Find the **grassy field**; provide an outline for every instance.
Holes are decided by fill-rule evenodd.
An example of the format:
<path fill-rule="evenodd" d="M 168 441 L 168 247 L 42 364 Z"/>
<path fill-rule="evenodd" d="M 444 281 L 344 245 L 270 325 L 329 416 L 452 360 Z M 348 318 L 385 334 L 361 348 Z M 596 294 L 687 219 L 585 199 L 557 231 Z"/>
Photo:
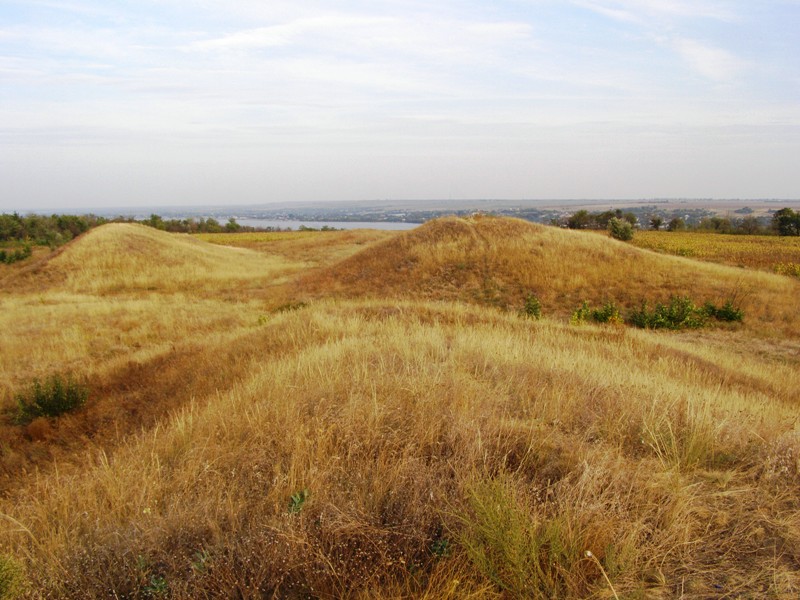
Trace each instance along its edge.
<path fill-rule="evenodd" d="M 25 267 L 0 271 L 0 361 L 2 404 L 0 458 L 0 598 L 552 598 L 794 598 L 800 594 L 800 329 L 796 307 L 800 283 L 789 277 L 653 253 L 588 233 L 568 232 L 506 219 L 444 219 L 408 232 L 330 232 L 194 239 L 129 225 L 106 225 L 72 242 L 56 255 L 35 257 Z M 625 308 L 687 292 L 699 302 L 732 298 L 745 309 L 744 323 L 683 332 L 641 330 L 623 326 L 570 325 L 569 317 L 578 302 L 613 300 Z M 20 425 L 14 422 L 15 399 L 31 378 L 73 372 L 91 389 L 87 404 L 73 413 Z M 527 293 L 541 297 L 544 318 L 536 321 L 519 314 Z"/>
<path fill-rule="evenodd" d="M 800 238 L 790 237 L 743 235 L 729 235 L 695 232 L 671 232 L 641 231 L 634 236 L 632 244 L 638 247 L 664 253 L 734 266 L 759 269 L 786 275 L 800 276 Z"/>

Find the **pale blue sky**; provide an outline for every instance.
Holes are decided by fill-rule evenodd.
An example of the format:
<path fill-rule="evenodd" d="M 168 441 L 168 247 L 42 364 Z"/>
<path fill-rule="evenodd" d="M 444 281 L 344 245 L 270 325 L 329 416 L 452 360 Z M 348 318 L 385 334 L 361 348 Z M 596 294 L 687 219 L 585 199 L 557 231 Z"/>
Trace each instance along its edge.
<path fill-rule="evenodd" d="M 800 185 L 800 0 L 761 1 L 661 0 L 352 1 L 68 0 L 0 0 L 0 209 L 187 204 L 239 204 L 286 201 L 439 198 L 651 198 L 655 197 L 798 198 Z"/>

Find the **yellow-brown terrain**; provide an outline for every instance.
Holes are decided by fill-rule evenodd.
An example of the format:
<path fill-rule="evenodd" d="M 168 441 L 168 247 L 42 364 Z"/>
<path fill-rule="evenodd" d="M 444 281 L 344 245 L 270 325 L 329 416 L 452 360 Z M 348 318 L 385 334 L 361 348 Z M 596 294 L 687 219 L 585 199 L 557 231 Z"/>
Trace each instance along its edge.
<path fill-rule="evenodd" d="M 63 598 L 793 598 L 800 595 L 800 332 L 797 278 L 658 254 L 593 234 L 560 230 L 509 219 L 440 219 L 405 233 L 331 232 L 198 239 L 117 223 L 94 229 L 53 254 L 0 269 L 0 597 Z M 685 294 L 700 302 L 733 300 L 745 312 L 744 323 L 680 332 L 641 330 L 626 326 L 570 325 L 569 316 L 584 299 L 596 305 L 613 299 L 623 310 Z M 72 413 L 17 424 L 15 399 L 32 380 L 69 373 L 91 391 L 87 404 Z M 541 299 L 542 320 L 519 314 L 529 293 Z"/>

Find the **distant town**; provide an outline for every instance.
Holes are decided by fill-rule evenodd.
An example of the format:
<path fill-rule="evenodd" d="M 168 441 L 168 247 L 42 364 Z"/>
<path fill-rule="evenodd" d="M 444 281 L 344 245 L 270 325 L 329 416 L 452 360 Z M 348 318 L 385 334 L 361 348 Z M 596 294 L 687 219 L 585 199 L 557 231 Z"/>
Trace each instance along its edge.
<path fill-rule="evenodd" d="M 438 200 L 319 202 L 229 206 L 165 206 L 131 209 L 121 208 L 94 210 L 96 214 L 108 217 L 127 216 L 140 220 L 157 213 L 166 219 L 213 218 L 223 223 L 232 218 L 238 221 L 259 220 L 322 222 L 421 223 L 447 215 L 463 216 L 480 213 L 519 218 L 538 223 L 566 225 L 569 216 L 581 209 L 593 212 L 619 209 L 636 216 L 639 223 L 647 223 L 656 215 L 667 222 L 678 217 L 688 225 L 698 225 L 704 218 L 725 217 L 733 221 L 747 217 L 753 218 L 766 225 L 775 211 L 787 206 L 800 210 L 800 200 L 772 199 L 725 200 L 711 199 L 589 200 L 538 200 L 522 201 L 485 199 L 487 200 Z"/>

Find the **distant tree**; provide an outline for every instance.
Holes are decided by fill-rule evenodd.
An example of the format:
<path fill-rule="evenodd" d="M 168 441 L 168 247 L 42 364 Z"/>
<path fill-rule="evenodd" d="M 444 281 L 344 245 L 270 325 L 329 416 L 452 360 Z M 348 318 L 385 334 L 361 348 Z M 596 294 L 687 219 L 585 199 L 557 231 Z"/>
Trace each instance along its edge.
<path fill-rule="evenodd" d="M 638 224 L 638 220 L 635 214 L 631 212 L 625 212 L 622 216 L 622 218 L 632 225 L 634 227 Z"/>
<path fill-rule="evenodd" d="M 772 228 L 781 236 L 795 236 L 800 235 L 800 213 L 796 213 L 790 208 L 784 208 L 774 213 L 772 219 Z"/>
<path fill-rule="evenodd" d="M 678 217 L 674 217 L 676 218 L 671 219 L 667 227 L 667 231 L 682 231 L 686 229 L 686 223 L 683 218 Z"/>
<path fill-rule="evenodd" d="M 633 225 L 627 220 L 625 220 L 614 217 L 609 222 L 609 227 L 610 235 L 614 238 L 623 241 L 628 241 L 632 239 L 634 234 Z"/>
<path fill-rule="evenodd" d="M 156 214 L 151 214 L 149 218 L 142 223 L 146 225 L 155 228 L 155 229 L 166 230 L 167 226 L 162 217 Z"/>
<path fill-rule="evenodd" d="M 591 217 L 587 210 L 580 210 L 570 216 L 567 222 L 567 227 L 571 229 L 584 229 L 588 228 L 591 221 Z"/>
<path fill-rule="evenodd" d="M 747 235 L 754 235 L 762 232 L 762 227 L 758 219 L 753 216 L 745 216 L 737 225 L 736 232 Z"/>
<path fill-rule="evenodd" d="M 238 232 L 241 228 L 234 218 L 230 218 L 225 226 L 225 232 Z"/>
<path fill-rule="evenodd" d="M 662 226 L 664 221 L 662 217 L 658 216 L 655 216 L 650 219 L 650 226 L 652 230 L 658 231 L 661 227 Z"/>
<path fill-rule="evenodd" d="M 717 216 L 707 217 L 702 219 L 698 225 L 698 229 L 708 231 L 720 233 L 731 233 L 733 229 L 730 219 Z"/>
<path fill-rule="evenodd" d="M 21 239 L 23 228 L 21 219 L 17 213 L 5 214 L 0 215 L 0 241 L 5 241 Z"/>
<path fill-rule="evenodd" d="M 622 211 L 618 209 L 614 211 L 609 210 L 596 214 L 590 215 L 593 224 L 589 226 L 599 229 L 607 229 L 609 221 L 613 218 L 622 218 Z"/>

